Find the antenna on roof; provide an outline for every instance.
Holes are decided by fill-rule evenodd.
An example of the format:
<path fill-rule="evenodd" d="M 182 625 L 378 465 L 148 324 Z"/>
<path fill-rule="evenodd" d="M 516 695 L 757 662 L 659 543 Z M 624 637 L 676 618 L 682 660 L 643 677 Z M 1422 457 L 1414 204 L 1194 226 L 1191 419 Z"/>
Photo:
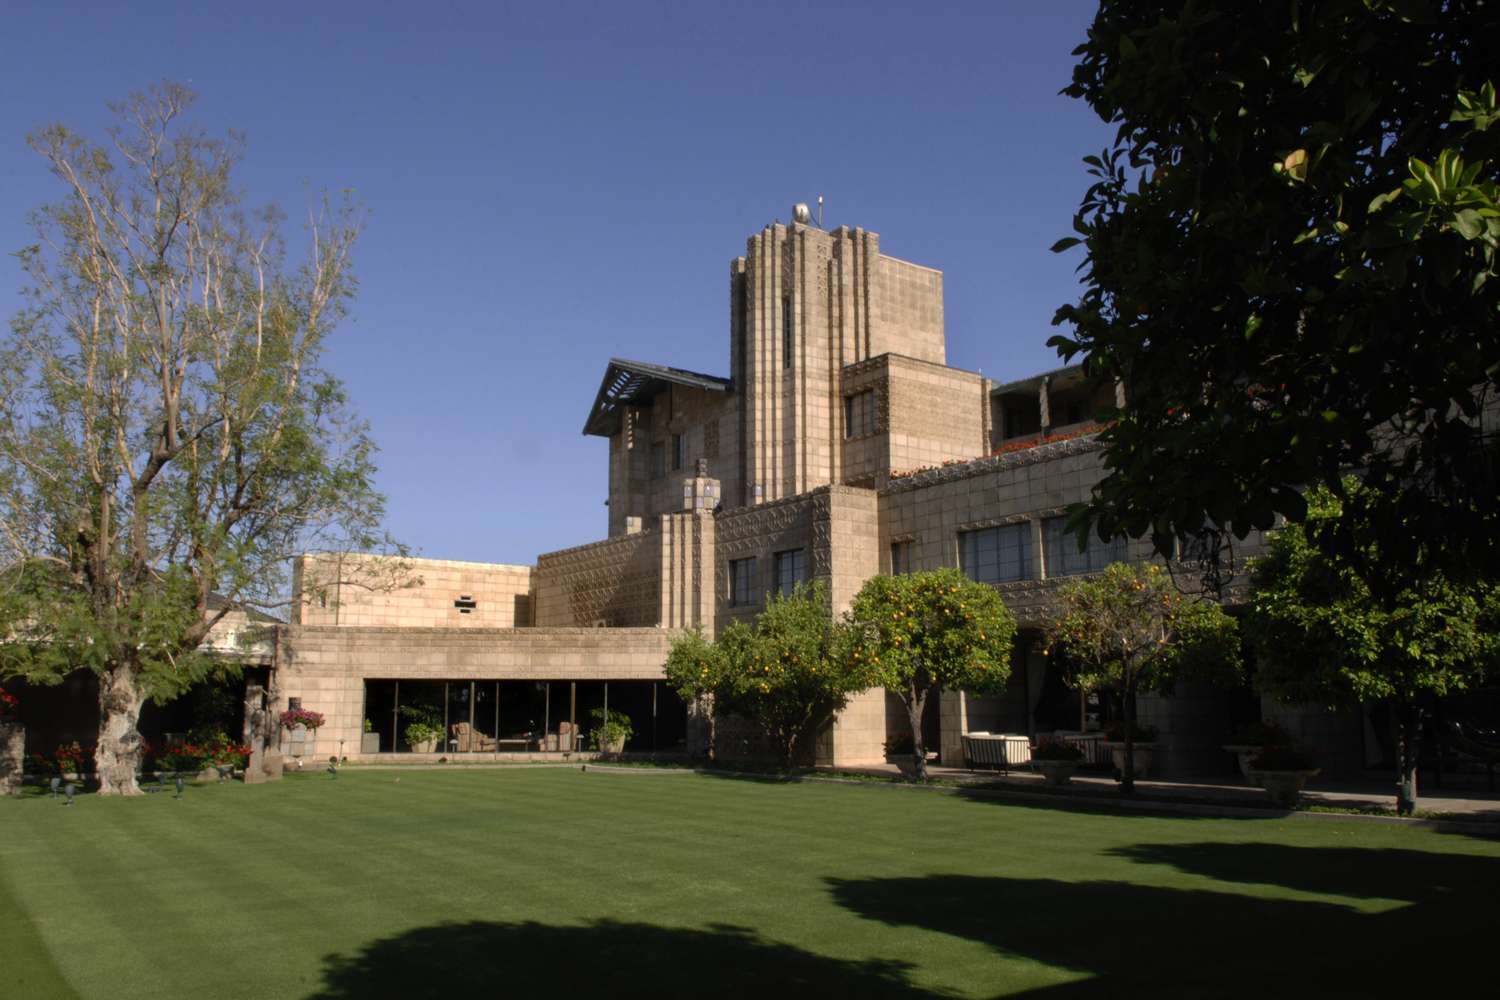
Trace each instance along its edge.
<path fill-rule="evenodd" d="M 818 211 L 818 226 L 821 230 L 823 227 L 823 213 L 824 199 L 822 195 L 820 194 L 817 199 Z"/>

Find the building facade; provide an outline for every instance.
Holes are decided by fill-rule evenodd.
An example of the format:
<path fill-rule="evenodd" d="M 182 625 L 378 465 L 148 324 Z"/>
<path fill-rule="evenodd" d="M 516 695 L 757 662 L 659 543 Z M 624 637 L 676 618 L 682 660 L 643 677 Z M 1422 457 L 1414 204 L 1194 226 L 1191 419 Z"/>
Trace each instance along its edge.
<path fill-rule="evenodd" d="M 590 711 L 608 704 L 635 721 L 632 749 L 699 751 L 699 722 L 662 681 L 662 663 L 678 630 L 698 628 L 715 635 L 730 621 L 755 617 L 770 594 L 811 579 L 824 582 L 834 614 L 844 611 L 865 581 L 877 574 L 955 567 L 996 587 L 1021 624 L 1009 690 L 997 696 L 944 692 L 933 719 L 945 764 L 960 762 L 960 734 L 972 728 L 1029 734 L 1086 726 L 1098 711 L 1066 689 L 1040 653 L 1038 628 L 1057 583 L 1116 561 L 1152 559 L 1146 543 L 1091 544 L 1083 554 L 1062 533 L 1062 514 L 1101 478 L 1095 417 L 1126 390 L 1091 384 L 1072 368 L 1001 384 L 946 364 L 942 272 L 885 255 L 874 232 L 795 223 L 765 227 L 729 265 L 728 375 L 696 373 L 653 362 L 610 359 L 583 430 L 608 440 L 608 517 L 603 539 L 541 556 L 529 567 L 413 559 L 398 586 L 359 585 L 361 557 L 309 556 L 297 561 L 292 624 L 284 630 L 269 691 L 273 711 L 295 703 L 329 717 L 308 750 L 320 754 L 552 752 L 571 748 Z M 1165 770 L 1186 773 L 1221 770 L 1227 728 L 1263 710 L 1248 693 L 1203 688 L 1143 700 L 1141 715 L 1161 728 Z M 885 741 L 906 728 L 904 713 L 880 690 L 858 695 L 817 743 L 819 760 L 841 766 L 883 761 Z M 1361 766 L 1364 737 L 1359 718 L 1283 711 L 1281 721 L 1330 750 L 1329 766 Z M 445 734 L 439 746 L 412 746 L 402 728 L 418 717 L 436 722 Z"/>

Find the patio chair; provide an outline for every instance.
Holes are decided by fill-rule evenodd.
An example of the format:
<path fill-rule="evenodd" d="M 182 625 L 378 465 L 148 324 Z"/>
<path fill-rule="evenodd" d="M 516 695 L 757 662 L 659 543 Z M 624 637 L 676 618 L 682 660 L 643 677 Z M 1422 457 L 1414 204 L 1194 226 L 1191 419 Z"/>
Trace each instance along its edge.
<path fill-rule="evenodd" d="M 457 743 L 457 752 L 490 752 L 497 749 L 497 740 L 475 730 L 466 722 L 459 722 L 452 725 L 452 733 Z"/>

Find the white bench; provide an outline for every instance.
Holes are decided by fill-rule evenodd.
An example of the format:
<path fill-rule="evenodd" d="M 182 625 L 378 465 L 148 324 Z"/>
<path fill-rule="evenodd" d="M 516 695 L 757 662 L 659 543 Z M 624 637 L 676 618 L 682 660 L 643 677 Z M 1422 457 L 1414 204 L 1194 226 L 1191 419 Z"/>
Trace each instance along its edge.
<path fill-rule="evenodd" d="M 993 767 L 1007 771 L 1012 767 L 1029 764 L 1031 760 L 1030 740 L 1027 736 L 1015 734 L 997 734 L 984 731 L 978 731 L 965 734 L 961 737 L 966 759 L 971 767 Z"/>

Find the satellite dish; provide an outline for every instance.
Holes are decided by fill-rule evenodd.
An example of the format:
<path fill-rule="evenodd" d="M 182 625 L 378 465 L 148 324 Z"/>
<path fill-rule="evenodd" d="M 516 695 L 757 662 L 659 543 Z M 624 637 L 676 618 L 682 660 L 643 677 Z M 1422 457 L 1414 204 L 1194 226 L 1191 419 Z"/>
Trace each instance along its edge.
<path fill-rule="evenodd" d="M 796 203 L 793 208 L 793 221 L 798 224 L 811 225 L 811 213 L 809 207 L 806 203 Z"/>

